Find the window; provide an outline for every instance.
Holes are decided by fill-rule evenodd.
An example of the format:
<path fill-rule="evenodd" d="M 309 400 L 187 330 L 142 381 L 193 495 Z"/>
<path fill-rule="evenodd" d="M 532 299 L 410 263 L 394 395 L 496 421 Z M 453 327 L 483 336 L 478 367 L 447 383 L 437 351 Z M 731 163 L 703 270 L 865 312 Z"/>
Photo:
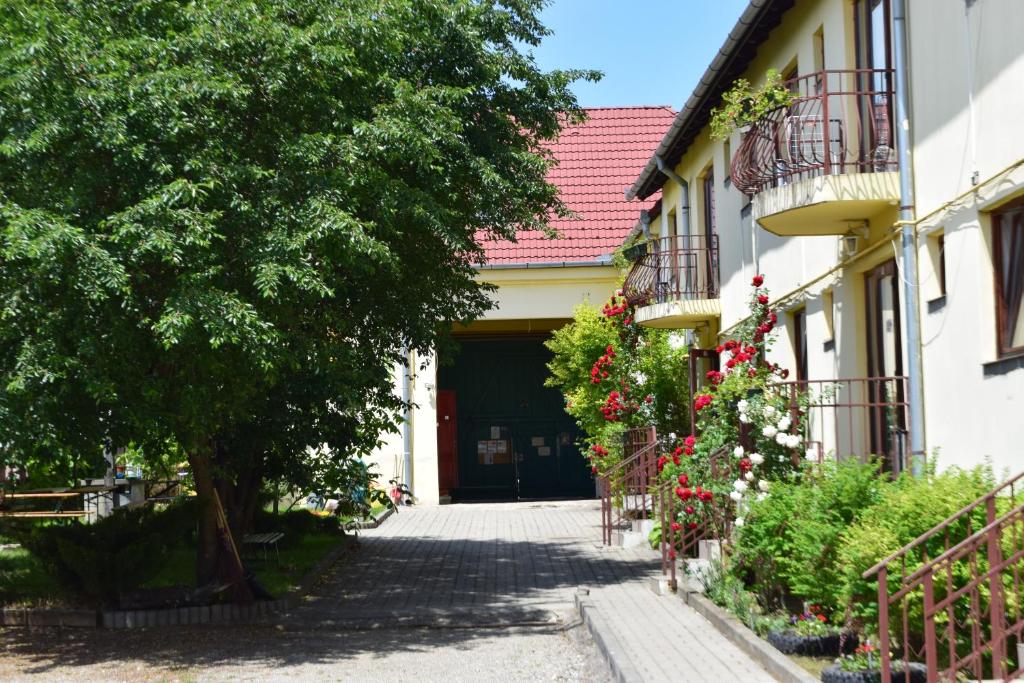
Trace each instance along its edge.
<path fill-rule="evenodd" d="M 792 313 L 793 326 L 792 328 L 794 353 L 796 362 L 796 380 L 805 382 L 808 378 L 808 358 L 807 341 L 806 318 L 806 309 L 802 308 Z"/>
<path fill-rule="evenodd" d="M 922 292 L 929 304 L 930 309 L 936 306 L 941 306 L 941 301 L 946 295 L 947 290 L 946 275 L 945 237 L 943 232 L 937 232 L 928 236 L 926 243 L 926 251 L 928 274 L 923 280 L 922 287 Z"/>
<path fill-rule="evenodd" d="M 703 208 L 705 233 L 708 246 L 713 242 L 712 236 L 717 234 L 715 222 L 714 183 L 714 175 L 713 168 L 709 168 L 703 179 Z"/>
<path fill-rule="evenodd" d="M 731 145 L 729 140 L 725 140 L 723 144 L 723 166 L 725 170 L 723 183 L 726 188 L 731 185 L 731 164 L 732 160 Z"/>
<path fill-rule="evenodd" d="M 1001 356 L 1024 354 L 1024 201 L 1017 201 L 1012 206 L 993 212 L 993 257 L 996 291 L 996 313 L 998 348 Z"/>

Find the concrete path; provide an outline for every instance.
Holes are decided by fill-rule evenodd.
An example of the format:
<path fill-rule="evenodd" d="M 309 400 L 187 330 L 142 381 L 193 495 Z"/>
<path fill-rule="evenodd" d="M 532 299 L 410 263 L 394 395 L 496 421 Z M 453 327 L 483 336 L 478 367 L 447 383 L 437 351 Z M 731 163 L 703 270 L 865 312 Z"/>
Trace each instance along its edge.
<path fill-rule="evenodd" d="M 652 551 L 603 548 L 596 501 L 576 502 L 460 505 L 404 509 L 377 529 L 362 532 L 362 547 L 340 563 L 297 608 L 267 624 L 156 629 L 141 632 L 0 630 L 0 680 L 183 681 L 231 680 L 260 681 L 372 681 L 387 678 L 415 681 L 609 681 L 610 671 L 581 623 L 573 601 L 579 586 L 588 587 L 591 613 L 602 626 L 600 642 L 618 653 L 618 668 L 643 681 L 770 681 L 769 676 L 677 598 L 655 596 L 644 583 L 659 571 L 657 557 Z"/>

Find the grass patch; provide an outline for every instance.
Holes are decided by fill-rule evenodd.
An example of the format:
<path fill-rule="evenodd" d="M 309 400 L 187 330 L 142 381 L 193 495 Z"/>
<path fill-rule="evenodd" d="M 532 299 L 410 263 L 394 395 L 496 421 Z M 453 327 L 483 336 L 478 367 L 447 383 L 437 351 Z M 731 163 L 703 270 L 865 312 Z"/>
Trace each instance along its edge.
<path fill-rule="evenodd" d="M 21 548 L 0 550 L 0 605 L 9 606 L 51 606 L 63 604 L 67 601 L 67 596 L 43 568 L 37 559 L 27 551 Z"/>

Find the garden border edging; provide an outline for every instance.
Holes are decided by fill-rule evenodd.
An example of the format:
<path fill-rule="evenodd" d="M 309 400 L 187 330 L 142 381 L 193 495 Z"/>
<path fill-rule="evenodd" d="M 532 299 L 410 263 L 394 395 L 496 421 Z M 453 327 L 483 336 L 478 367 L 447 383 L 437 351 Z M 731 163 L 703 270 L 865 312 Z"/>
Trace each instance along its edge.
<path fill-rule="evenodd" d="M 817 679 L 794 662 L 758 636 L 729 613 L 723 610 L 699 593 L 681 593 L 680 598 L 705 618 L 722 634 L 765 668 L 770 674 L 783 683 L 820 683 Z"/>
<path fill-rule="evenodd" d="M 0 608 L 0 626 L 108 628 L 117 629 L 250 621 L 294 607 L 344 554 L 357 548 L 360 544 L 354 535 L 346 535 L 340 544 L 326 555 L 303 576 L 297 588 L 274 600 L 255 602 L 249 605 L 225 604 L 134 610 L 19 608 Z"/>

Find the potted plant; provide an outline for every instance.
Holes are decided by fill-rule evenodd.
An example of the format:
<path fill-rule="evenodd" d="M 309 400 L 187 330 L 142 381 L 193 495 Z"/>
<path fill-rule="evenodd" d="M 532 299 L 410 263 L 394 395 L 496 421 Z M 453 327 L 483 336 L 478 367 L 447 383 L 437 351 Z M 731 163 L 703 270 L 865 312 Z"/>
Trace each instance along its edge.
<path fill-rule="evenodd" d="M 838 626 L 831 624 L 819 607 L 813 605 L 803 614 L 791 617 L 789 626 L 769 631 L 767 639 L 775 648 L 786 654 L 792 654 L 816 656 L 827 655 L 838 655 L 843 651 L 850 652 L 857 646 L 858 640 L 856 634 L 848 633 L 844 634 Z"/>
<path fill-rule="evenodd" d="M 728 139 L 734 130 L 741 129 L 752 124 L 769 112 L 781 107 L 789 107 L 797 96 L 785 85 L 778 71 L 770 69 L 766 72 L 764 85 L 755 90 L 745 78 L 737 79 L 731 88 L 723 94 L 720 105 L 712 110 L 710 124 L 711 136 L 713 140 L 722 141 Z"/>
<path fill-rule="evenodd" d="M 876 646 L 866 643 L 856 648 L 852 653 L 842 656 L 833 664 L 823 670 L 821 676 L 822 683 L 881 683 L 881 665 Z M 890 655 L 891 666 L 890 679 L 891 683 L 902 683 L 907 680 L 909 672 L 909 683 L 927 683 L 927 669 L 924 665 L 917 663 L 904 664 L 903 660 L 893 660 Z"/>

